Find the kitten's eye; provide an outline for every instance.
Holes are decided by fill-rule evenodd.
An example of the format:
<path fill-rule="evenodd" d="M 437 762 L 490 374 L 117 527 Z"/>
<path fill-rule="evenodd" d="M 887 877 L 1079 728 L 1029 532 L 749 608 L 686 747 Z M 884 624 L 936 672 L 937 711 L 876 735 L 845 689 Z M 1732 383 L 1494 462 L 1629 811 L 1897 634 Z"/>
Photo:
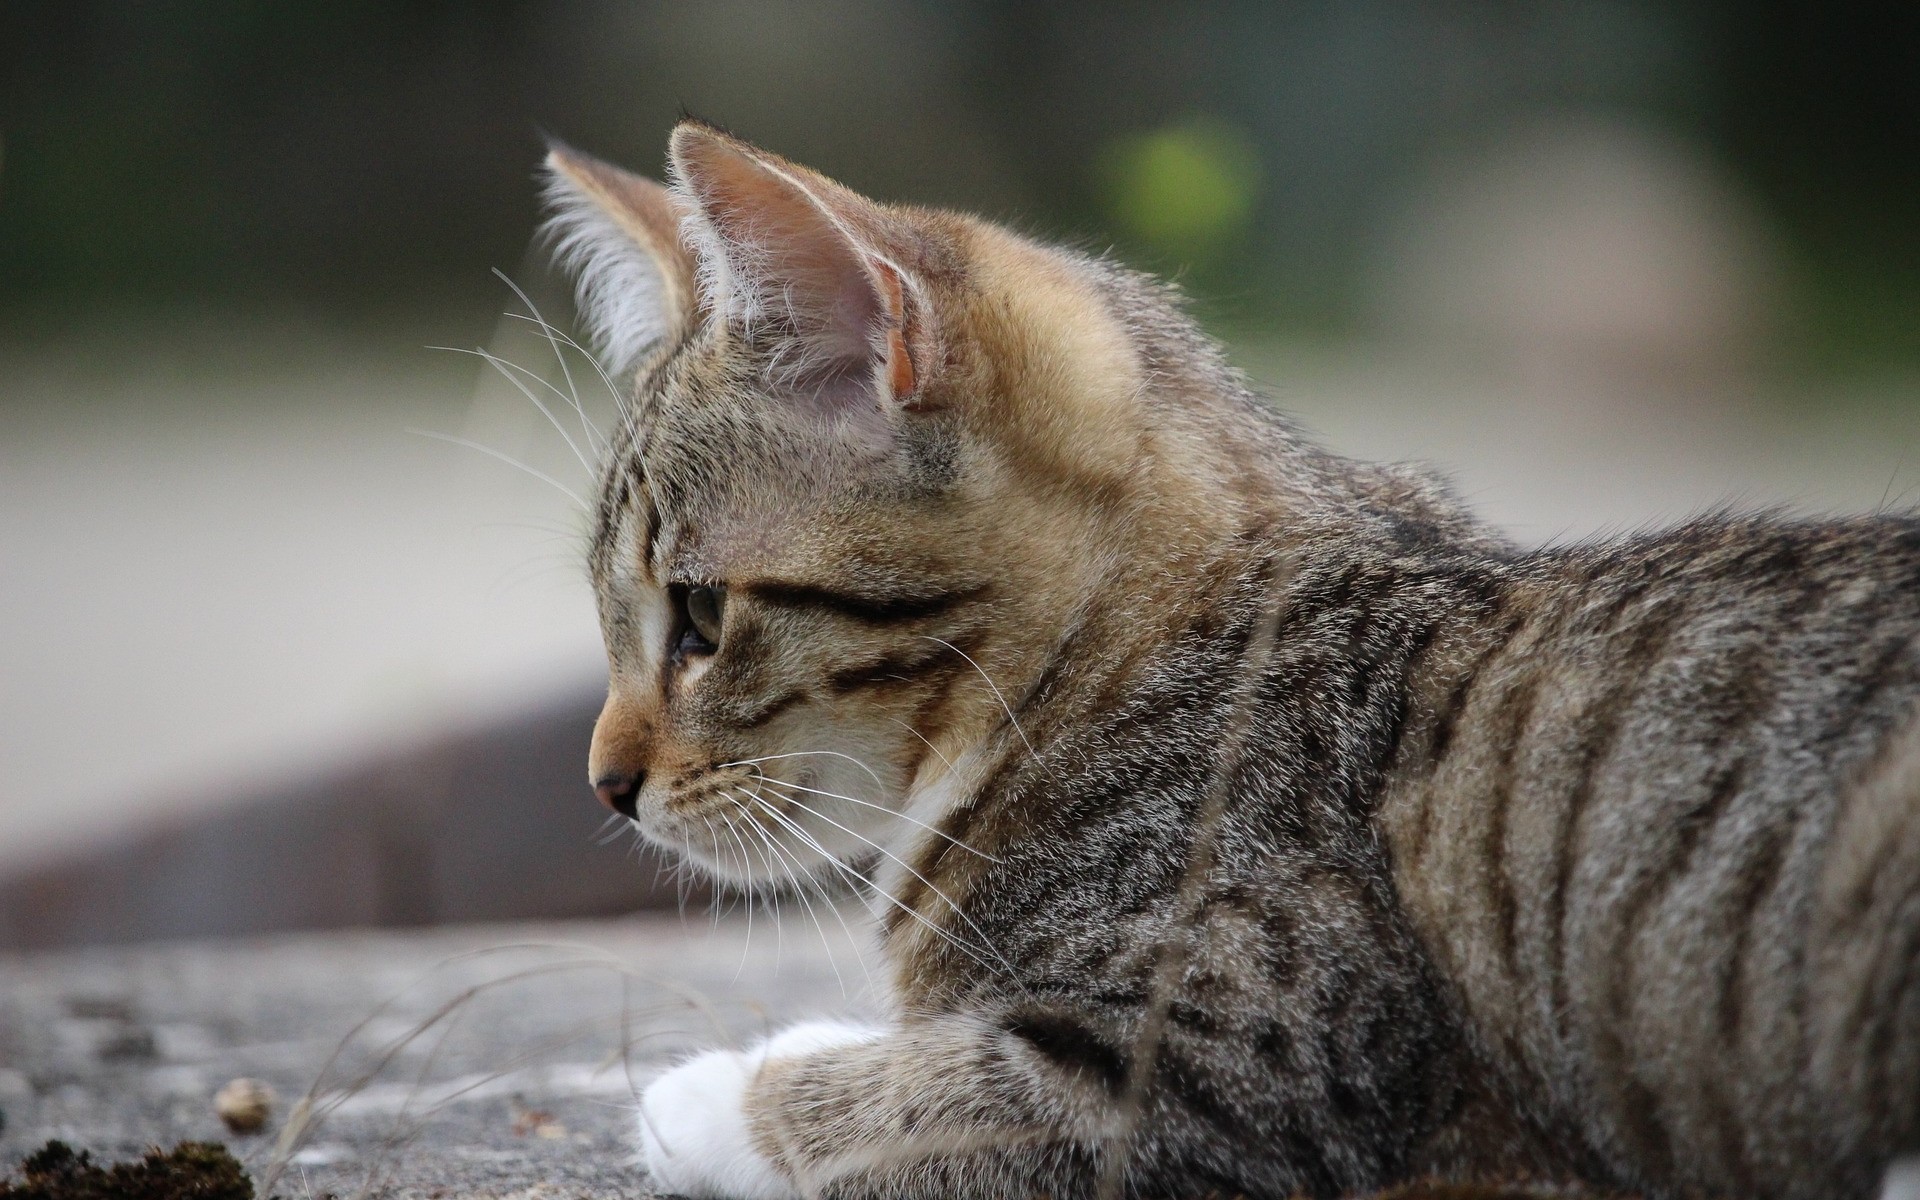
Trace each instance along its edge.
<path fill-rule="evenodd" d="M 701 585 L 688 587 L 683 598 L 690 633 L 697 637 L 698 644 L 687 645 L 688 639 L 683 640 L 683 648 L 699 652 L 710 653 L 717 649 L 721 638 L 726 592 L 724 585 Z"/>

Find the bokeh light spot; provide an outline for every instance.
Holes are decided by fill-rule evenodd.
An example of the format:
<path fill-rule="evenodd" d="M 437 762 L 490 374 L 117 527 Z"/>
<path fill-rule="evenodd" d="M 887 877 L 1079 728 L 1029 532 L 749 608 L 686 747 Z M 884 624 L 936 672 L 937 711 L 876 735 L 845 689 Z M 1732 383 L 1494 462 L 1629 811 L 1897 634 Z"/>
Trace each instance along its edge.
<path fill-rule="evenodd" d="M 1216 257 L 1235 242 L 1251 221 L 1261 172 L 1258 157 L 1247 136 L 1216 118 L 1188 119 L 1147 132 L 1117 138 L 1102 148 L 1098 162 L 1111 215 L 1122 233 L 1152 249 L 1192 262 Z"/>

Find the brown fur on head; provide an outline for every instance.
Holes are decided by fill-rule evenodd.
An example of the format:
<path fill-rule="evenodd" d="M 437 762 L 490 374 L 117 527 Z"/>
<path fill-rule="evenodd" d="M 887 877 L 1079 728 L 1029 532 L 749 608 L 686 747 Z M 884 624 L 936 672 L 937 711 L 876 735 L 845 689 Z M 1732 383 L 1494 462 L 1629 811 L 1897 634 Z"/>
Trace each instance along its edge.
<path fill-rule="evenodd" d="M 768 879 L 856 858 L 923 817 L 899 816 L 985 738 L 1006 734 L 1005 703 L 1031 682 L 1074 612 L 1123 561 L 1136 569 L 1204 533 L 1232 503 L 1206 491 L 1214 473 L 1193 440 L 1140 405 L 1150 367 L 1092 265 L 962 215 L 878 205 L 808 170 L 691 121 L 672 134 L 670 188 L 556 146 L 549 159 L 556 242 L 581 283 L 581 308 L 610 367 L 633 378 L 631 406 L 605 468 L 591 563 L 612 672 L 608 699 L 592 744 L 592 780 L 642 780 L 630 803 L 643 830 L 735 880 Z M 724 631 L 712 650 L 688 634 L 688 588 L 725 587 Z M 748 853 L 740 821 L 756 822 L 792 861 Z"/>

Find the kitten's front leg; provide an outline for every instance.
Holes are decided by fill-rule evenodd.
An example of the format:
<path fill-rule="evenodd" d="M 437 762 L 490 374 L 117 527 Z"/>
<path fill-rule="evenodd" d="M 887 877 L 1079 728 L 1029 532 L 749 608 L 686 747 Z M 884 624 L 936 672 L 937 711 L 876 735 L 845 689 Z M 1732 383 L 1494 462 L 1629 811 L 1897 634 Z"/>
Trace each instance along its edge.
<path fill-rule="evenodd" d="M 668 1072 L 646 1090 L 640 1130 L 650 1172 L 660 1189 L 694 1197 L 770 1198 L 806 1195 L 914 1197 L 999 1196 L 1040 1192 L 1061 1197 L 1088 1191 L 1096 1166 L 1092 1147 L 1113 1130 L 1112 1083 L 1061 1070 L 1002 1022 L 952 1016 L 912 1021 L 888 1031 L 826 1023 L 796 1026 L 748 1051 L 712 1051 Z"/>

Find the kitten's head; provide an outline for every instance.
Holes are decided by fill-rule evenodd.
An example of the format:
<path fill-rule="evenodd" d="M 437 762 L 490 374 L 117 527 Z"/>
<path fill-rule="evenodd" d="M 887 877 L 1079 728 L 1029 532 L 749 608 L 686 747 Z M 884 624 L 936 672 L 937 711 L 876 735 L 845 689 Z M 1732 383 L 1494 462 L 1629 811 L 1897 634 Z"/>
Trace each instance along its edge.
<path fill-rule="evenodd" d="M 1114 567 L 1116 529 L 1156 486 L 1143 461 L 1167 455 L 1138 413 L 1146 375 L 1126 321 L 1112 312 L 1097 267 L 964 216 L 878 205 L 808 170 L 692 121 L 672 136 L 669 187 L 557 147 L 549 158 L 554 237 L 580 284 L 580 308 L 604 360 L 634 391 L 602 477 L 591 566 L 610 663 L 610 693 L 593 738 L 589 776 L 604 799 L 655 838 L 734 880 L 772 880 L 867 856 L 927 818 L 901 811 L 985 740 L 1010 736 L 1007 704 L 1018 704 L 1095 579 Z"/>

